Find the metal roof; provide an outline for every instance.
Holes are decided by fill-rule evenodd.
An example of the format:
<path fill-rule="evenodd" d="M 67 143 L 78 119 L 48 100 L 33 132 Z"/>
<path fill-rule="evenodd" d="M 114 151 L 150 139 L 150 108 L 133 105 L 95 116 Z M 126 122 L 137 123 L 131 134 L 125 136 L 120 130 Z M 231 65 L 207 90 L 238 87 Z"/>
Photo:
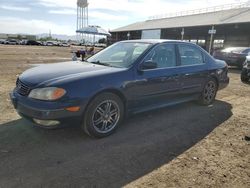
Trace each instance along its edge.
<path fill-rule="evenodd" d="M 119 42 L 126 43 L 146 43 L 153 44 L 168 43 L 184 43 L 194 45 L 196 44 L 193 43 L 179 40 L 165 39 L 136 39 L 134 40 L 124 40 Z"/>
<path fill-rule="evenodd" d="M 220 25 L 238 23 L 250 23 L 250 7 L 245 7 L 247 8 L 242 8 L 226 10 L 221 11 L 198 14 L 183 16 L 167 18 L 157 19 L 153 20 L 149 20 L 132 24 L 112 30 L 111 32 L 133 31 L 140 30 L 148 30 L 152 29 L 171 28 L 188 27 L 201 26 Z"/>
<path fill-rule="evenodd" d="M 77 30 L 75 31 L 78 33 L 82 33 L 89 34 L 98 35 L 111 36 L 111 34 L 99 26 L 87 26 L 89 27 L 84 27 Z"/>

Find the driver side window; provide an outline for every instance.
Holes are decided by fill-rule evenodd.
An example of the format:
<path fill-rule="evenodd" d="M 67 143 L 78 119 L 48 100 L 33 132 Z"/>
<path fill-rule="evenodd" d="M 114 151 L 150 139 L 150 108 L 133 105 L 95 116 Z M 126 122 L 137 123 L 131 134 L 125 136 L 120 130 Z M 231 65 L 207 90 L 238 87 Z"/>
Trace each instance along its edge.
<path fill-rule="evenodd" d="M 157 64 L 157 68 L 164 68 L 175 67 L 176 65 L 176 60 L 175 45 L 173 44 L 161 44 L 157 46 L 146 56 L 145 61 L 152 61 L 156 63 Z"/>

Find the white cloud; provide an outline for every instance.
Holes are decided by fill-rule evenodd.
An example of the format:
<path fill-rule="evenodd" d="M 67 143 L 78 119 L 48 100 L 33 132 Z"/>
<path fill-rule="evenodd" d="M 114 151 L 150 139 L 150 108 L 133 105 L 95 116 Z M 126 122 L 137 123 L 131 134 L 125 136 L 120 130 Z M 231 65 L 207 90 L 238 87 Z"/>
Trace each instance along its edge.
<path fill-rule="evenodd" d="M 240 2 L 246 2 L 246 0 L 180 0 L 176 1 L 166 0 L 130 0 L 132 1 L 124 0 L 89 0 L 89 24 L 102 26 L 104 28 L 115 29 L 115 28 L 139 21 L 148 19 L 150 16 L 176 12 L 179 11 L 208 7 L 225 4 Z M 51 14 L 72 15 L 72 21 L 65 22 L 65 24 L 61 25 L 55 22 L 36 19 L 36 14 L 35 13 L 31 15 L 31 19 L 25 19 L 0 16 L 0 32 L 13 33 L 32 33 L 34 34 L 47 32 L 50 28 L 53 33 L 64 34 L 74 34 L 75 32 L 76 6 L 77 0 L 35 0 L 33 1 L 47 7 L 42 9 L 47 11 Z M 28 11 L 32 9 L 26 7 L 8 6 L 0 5 L 0 8 L 16 11 Z M 50 19 L 45 13 L 44 18 Z"/>
<path fill-rule="evenodd" d="M 120 16 L 105 13 L 98 11 L 91 11 L 90 9 L 89 14 L 89 18 L 104 20 L 121 21 L 128 20 L 128 17 L 126 16 L 118 15 Z M 49 10 L 49 13 L 52 14 L 71 15 L 76 15 L 77 13 L 75 9 L 57 9 L 59 10 L 52 9 L 54 10 Z"/>
<path fill-rule="evenodd" d="M 76 4 L 77 0 L 37 0 L 39 1 L 39 5 L 40 4 L 47 7 L 57 7 L 72 8 L 76 8 Z"/>
<path fill-rule="evenodd" d="M 93 18 L 103 20 L 118 21 L 122 21 L 130 19 L 128 17 L 124 15 L 125 16 L 119 15 L 120 16 L 105 13 L 98 11 L 91 11 L 89 14 L 90 19 Z"/>
<path fill-rule="evenodd" d="M 30 8 L 28 7 L 20 7 L 8 5 L 1 5 L 0 8 L 2 9 L 16 11 L 21 11 L 25 12 L 30 11 Z"/>
<path fill-rule="evenodd" d="M 72 9 L 60 9 L 58 10 L 50 10 L 49 13 L 51 14 L 55 14 L 70 15 L 76 15 L 76 10 Z"/>
<path fill-rule="evenodd" d="M 0 17 L 0 25 L 1 25 L 0 29 L 0 33 L 26 33 L 33 34 L 48 33 L 50 29 L 53 32 L 51 33 L 64 34 L 74 34 L 75 32 L 74 28 L 71 28 L 73 27 L 67 25 L 63 25 L 55 24 L 55 23 L 43 20 L 32 19 L 26 20 L 28 19 L 22 19 L 14 17 Z"/>
<path fill-rule="evenodd" d="M 89 4 L 89 10 L 94 9 L 101 9 L 115 11 L 119 12 L 120 11 L 128 12 L 131 14 L 136 15 L 140 18 L 146 19 L 150 16 L 160 14 L 179 11 L 182 10 L 202 8 L 219 5 L 226 4 L 241 2 L 245 2 L 248 0 L 226 0 L 228 1 L 222 0 L 201 0 L 177 1 L 153 0 L 155 1 L 149 0 L 138 1 L 118 0 L 88 0 Z M 50 7 L 59 7 L 72 8 L 76 8 L 76 4 L 77 0 L 39 0 L 41 4 Z"/>
<path fill-rule="evenodd" d="M 199 9 L 205 9 L 211 7 L 221 6 L 224 5 L 228 5 L 228 7 L 232 7 L 230 6 L 236 3 L 243 3 L 247 1 L 248 0 L 226 0 L 228 1 L 222 0 L 193 0 L 185 1 L 183 0 L 183 3 L 176 1 L 178 2 L 165 3 L 165 7 L 162 3 L 160 6 L 165 8 L 161 9 L 163 8 L 157 9 L 160 10 L 159 12 L 155 11 L 151 11 L 154 13 L 149 16 L 155 16 L 159 15 L 161 18 L 161 15 L 163 15 L 184 11 L 194 10 Z M 163 3 L 163 1 L 160 2 Z"/>

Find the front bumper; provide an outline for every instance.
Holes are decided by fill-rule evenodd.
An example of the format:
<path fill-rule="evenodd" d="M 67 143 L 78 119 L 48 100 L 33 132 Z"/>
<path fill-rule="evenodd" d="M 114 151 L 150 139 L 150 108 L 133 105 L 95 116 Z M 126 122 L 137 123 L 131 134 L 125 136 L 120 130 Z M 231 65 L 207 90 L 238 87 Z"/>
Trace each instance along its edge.
<path fill-rule="evenodd" d="M 79 111 L 75 112 L 73 112 L 66 110 L 67 107 L 71 107 L 76 105 L 77 102 L 64 103 L 54 102 L 41 101 L 28 98 L 19 94 L 18 94 L 15 89 L 14 91 L 10 93 L 10 98 L 14 107 L 20 116 L 24 117 L 25 118 L 34 122 L 34 119 L 41 120 L 45 120 L 58 121 L 61 125 L 73 121 L 80 122 L 84 111 L 85 105 L 81 103 L 81 107 Z M 78 106 L 80 105 L 78 101 Z"/>

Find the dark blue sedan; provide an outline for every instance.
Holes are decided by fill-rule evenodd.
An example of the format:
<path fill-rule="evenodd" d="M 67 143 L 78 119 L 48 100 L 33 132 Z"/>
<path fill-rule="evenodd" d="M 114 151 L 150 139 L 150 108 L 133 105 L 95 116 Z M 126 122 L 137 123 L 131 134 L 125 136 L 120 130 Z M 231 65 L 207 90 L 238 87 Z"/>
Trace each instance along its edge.
<path fill-rule="evenodd" d="M 133 40 L 127 41 L 119 42 L 105 49 L 84 61 L 59 63 L 39 66 L 25 71 L 17 80 L 15 89 L 10 95 L 14 106 L 19 114 L 24 117 L 31 120 L 40 126 L 48 128 L 55 128 L 64 123 L 71 123 L 74 121 L 80 123 L 84 131 L 89 135 L 97 137 L 104 137 L 112 134 L 127 114 L 132 114 L 163 107 L 191 100 L 197 100 L 204 105 L 209 105 L 213 103 L 215 99 L 217 91 L 227 86 L 229 82 L 227 65 L 224 61 L 216 60 L 200 47 L 190 43 L 166 40 Z"/>

